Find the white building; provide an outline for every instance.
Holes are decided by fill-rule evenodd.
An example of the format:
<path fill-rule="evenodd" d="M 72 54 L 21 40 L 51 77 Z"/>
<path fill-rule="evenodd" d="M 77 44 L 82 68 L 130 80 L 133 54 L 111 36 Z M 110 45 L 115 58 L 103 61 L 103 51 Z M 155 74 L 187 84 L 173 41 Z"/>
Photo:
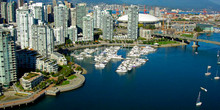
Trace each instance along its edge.
<path fill-rule="evenodd" d="M 43 75 L 41 73 L 37 72 L 31 72 L 29 73 L 25 73 L 22 77 L 21 79 L 20 77 L 20 83 L 25 90 L 31 90 L 40 83 L 43 79 Z"/>
<path fill-rule="evenodd" d="M 67 6 L 65 6 L 60 0 L 58 3 L 58 6 L 55 6 L 54 9 L 54 18 L 55 28 L 61 28 L 63 29 L 59 31 L 64 31 L 60 33 L 64 35 L 61 36 L 64 36 L 66 38 L 67 38 L 67 34 L 68 22 L 69 14 Z"/>
<path fill-rule="evenodd" d="M 55 41 L 55 45 L 58 45 L 66 43 L 65 42 L 64 32 L 64 28 L 62 27 L 57 27 L 59 28 L 55 28 L 54 31 Z"/>
<path fill-rule="evenodd" d="M 58 71 L 58 66 L 56 62 L 56 61 L 48 59 L 48 58 L 41 56 L 37 56 L 36 65 L 36 69 L 38 69 L 38 70 L 51 73 L 52 72 L 57 73 Z"/>
<path fill-rule="evenodd" d="M 61 54 L 57 52 L 55 52 L 51 55 L 51 59 L 55 59 L 57 62 L 57 64 L 62 65 L 67 65 L 67 60 L 64 55 Z"/>
<path fill-rule="evenodd" d="M 17 44 L 19 44 L 20 45 L 22 49 L 28 48 L 32 48 L 33 47 L 32 44 L 31 28 L 31 27 L 34 23 L 34 20 L 33 15 L 30 9 L 27 8 L 29 7 L 24 6 L 22 7 L 18 7 L 20 8 L 16 10 L 16 15 L 17 31 Z"/>
<path fill-rule="evenodd" d="M 46 4 L 45 6 L 44 4 L 40 2 L 38 3 L 34 3 L 30 5 L 29 4 L 29 9 L 31 9 L 33 14 L 34 19 L 41 20 L 43 22 L 48 22 L 48 17 Z"/>
<path fill-rule="evenodd" d="M 83 41 L 93 41 L 94 39 L 94 29 L 93 18 L 89 15 L 85 16 L 83 18 Z"/>
<path fill-rule="evenodd" d="M 108 11 L 107 12 L 106 10 L 102 12 L 102 29 L 101 27 L 103 34 L 103 39 L 110 40 L 112 40 L 113 36 L 113 19 L 111 15 L 110 15 Z"/>
<path fill-rule="evenodd" d="M 94 6 L 93 9 L 94 10 L 93 13 L 94 24 L 94 28 L 101 28 L 101 7 L 97 6 Z"/>
<path fill-rule="evenodd" d="M 39 25 L 32 25 L 32 35 L 33 39 L 32 37 L 33 43 L 33 49 L 38 51 L 38 53 L 42 55 L 47 57 L 53 53 L 54 47 L 54 36 L 53 31 L 49 26 L 44 23 L 39 23 Z"/>
<path fill-rule="evenodd" d="M 148 40 L 152 38 L 151 34 L 151 30 L 149 29 L 144 29 L 141 27 L 139 31 L 140 38 L 141 37 L 146 38 Z"/>
<path fill-rule="evenodd" d="M 128 28 L 127 26 L 128 32 L 128 38 L 131 39 L 137 39 L 138 35 L 138 23 L 139 15 L 138 17 L 139 11 L 139 7 L 134 5 L 131 5 L 128 9 Z"/>
<path fill-rule="evenodd" d="M 73 43 L 77 41 L 78 39 L 77 31 L 77 27 L 75 26 L 70 26 L 68 29 L 68 37 Z"/>

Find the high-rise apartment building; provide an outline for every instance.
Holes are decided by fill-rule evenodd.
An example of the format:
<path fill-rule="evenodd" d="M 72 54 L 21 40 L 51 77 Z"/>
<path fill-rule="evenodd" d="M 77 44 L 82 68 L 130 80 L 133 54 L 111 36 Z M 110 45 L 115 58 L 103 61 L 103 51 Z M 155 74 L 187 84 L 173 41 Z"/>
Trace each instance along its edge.
<path fill-rule="evenodd" d="M 32 45 L 32 43 L 33 39 L 32 41 L 31 31 L 31 27 L 34 23 L 34 20 L 32 12 L 28 7 L 24 6 L 16 10 L 16 15 L 17 31 L 17 42 L 15 42 L 21 46 L 21 49 L 30 48 L 34 47 Z"/>
<path fill-rule="evenodd" d="M 101 28 L 101 7 L 97 6 L 94 6 L 93 9 L 94 10 L 93 13 L 94 24 L 94 28 Z"/>
<path fill-rule="evenodd" d="M 128 39 L 137 39 L 138 35 L 138 26 L 139 12 L 139 7 L 135 5 L 131 5 L 128 9 L 128 28 L 127 26 L 128 30 Z"/>
<path fill-rule="evenodd" d="M 11 35 L 9 30 L 1 29 L 0 30 L 0 82 L 3 86 L 7 87 L 9 86 L 11 82 L 13 82 L 17 81 L 17 72 L 16 63 L 15 50 L 15 46 L 14 39 Z"/>
<path fill-rule="evenodd" d="M 104 10 L 106 11 L 102 11 L 102 22 L 101 23 L 102 25 L 103 39 L 110 40 L 112 40 L 113 34 L 113 19 L 111 15 L 110 15 L 108 11 Z"/>
<path fill-rule="evenodd" d="M 84 16 L 83 19 L 83 39 L 81 40 L 86 41 L 93 41 L 94 39 L 94 29 L 93 18 L 91 16 L 87 15 L 88 16 Z"/>
<path fill-rule="evenodd" d="M 7 17 L 8 15 L 7 20 L 8 23 L 16 22 L 16 2 L 14 1 L 11 2 L 11 0 L 7 5 Z"/>
<path fill-rule="evenodd" d="M 62 28 L 63 30 L 63 36 L 67 38 L 67 34 L 68 22 L 69 14 L 68 16 L 69 12 L 68 9 L 60 0 L 58 3 L 58 6 L 55 6 L 54 9 L 54 18 L 55 28 Z"/>
<path fill-rule="evenodd" d="M 53 53 L 54 45 L 54 36 L 53 31 L 49 26 L 44 23 L 40 23 L 37 25 L 32 25 L 32 32 L 33 48 L 34 50 L 39 51 L 37 52 L 43 56 L 47 57 L 49 56 Z"/>
<path fill-rule="evenodd" d="M 46 5 L 45 5 L 42 3 L 31 3 L 33 4 L 29 5 L 29 9 L 32 11 L 34 19 L 36 20 L 40 20 L 44 22 L 48 22 L 48 18 L 47 9 Z"/>
<path fill-rule="evenodd" d="M 7 18 L 7 2 L 1 2 L 1 18 L 3 18 L 6 22 Z"/>
<path fill-rule="evenodd" d="M 24 0 L 18 0 L 18 8 L 23 6 L 24 2 Z"/>
<path fill-rule="evenodd" d="M 87 12 L 86 5 L 86 3 L 80 3 L 76 4 L 76 24 L 79 31 L 80 32 L 82 32 L 83 26 L 83 17 L 86 16 Z"/>

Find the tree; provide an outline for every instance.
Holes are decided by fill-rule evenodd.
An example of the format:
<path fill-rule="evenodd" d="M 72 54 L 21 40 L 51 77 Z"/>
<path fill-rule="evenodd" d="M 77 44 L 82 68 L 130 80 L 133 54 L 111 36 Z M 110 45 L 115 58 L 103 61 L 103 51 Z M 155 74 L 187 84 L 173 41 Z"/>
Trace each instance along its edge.
<path fill-rule="evenodd" d="M 197 26 L 195 26 L 197 27 L 193 30 L 197 32 L 202 32 L 203 30 L 201 27 Z"/>
<path fill-rule="evenodd" d="M 66 42 L 66 44 L 72 44 L 72 41 L 69 39 L 67 39 Z"/>
<path fill-rule="evenodd" d="M 82 67 L 79 66 L 75 69 L 78 71 L 82 71 Z"/>
<path fill-rule="evenodd" d="M 56 84 L 60 84 L 63 80 L 64 82 L 64 76 L 59 76 L 57 81 Z"/>

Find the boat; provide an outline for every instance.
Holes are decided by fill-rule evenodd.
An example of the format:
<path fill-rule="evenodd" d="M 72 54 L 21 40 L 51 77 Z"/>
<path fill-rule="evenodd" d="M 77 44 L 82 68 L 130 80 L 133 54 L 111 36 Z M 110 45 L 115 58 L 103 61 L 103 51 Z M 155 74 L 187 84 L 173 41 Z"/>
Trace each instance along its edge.
<path fill-rule="evenodd" d="M 220 65 L 220 57 L 218 57 L 217 64 Z"/>
<path fill-rule="evenodd" d="M 207 76 L 211 75 L 211 72 L 208 71 L 211 67 L 212 66 L 208 66 L 207 68 L 207 72 L 204 74 Z"/>
<path fill-rule="evenodd" d="M 206 89 L 202 87 L 200 87 L 200 89 L 206 92 L 207 92 L 207 89 Z"/>
<path fill-rule="evenodd" d="M 201 93 L 200 91 L 196 102 L 196 106 L 199 107 L 202 105 L 202 101 L 201 103 L 200 98 Z"/>
<path fill-rule="evenodd" d="M 217 57 L 219 57 L 219 51 L 218 49 Z"/>
<path fill-rule="evenodd" d="M 217 68 L 216 76 L 214 78 L 215 80 L 219 80 L 220 78 L 218 75 L 218 70 Z"/>

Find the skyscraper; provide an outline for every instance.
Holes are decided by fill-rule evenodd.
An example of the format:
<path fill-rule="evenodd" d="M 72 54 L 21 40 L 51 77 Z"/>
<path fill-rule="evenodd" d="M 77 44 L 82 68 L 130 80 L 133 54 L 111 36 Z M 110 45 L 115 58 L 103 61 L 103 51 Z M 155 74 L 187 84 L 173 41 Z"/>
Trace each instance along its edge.
<path fill-rule="evenodd" d="M 24 6 L 16 10 L 16 15 L 17 31 L 17 42 L 21 47 L 23 49 L 28 48 L 32 48 L 32 40 L 31 31 L 31 27 L 34 23 L 34 20 L 33 15 L 31 11 L 31 10 Z"/>
<path fill-rule="evenodd" d="M 54 20 L 53 15 L 53 10 L 52 5 L 47 5 L 47 10 L 48 18 L 48 22 L 53 22 L 53 18 Z"/>
<path fill-rule="evenodd" d="M 9 86 L 11 82 L 15 82 L 17 79 L 17 70 L 16 66 L 15 49 L 14 38 L 10 35 L 10 31 L 9 30 L 1 29 L 0 30 L 0 82 L 3 86 L 7 87 Z"/>
<path fill-rule="evenodd" d="M 41 55 L 46 57 L 50 56 L 53 52 L 54 46 L 54 38 L 53 40 L 54 36 L 53 31 L 49 26 L 44 23 L 40 23 L 37 25 L 32 25 L 32 31 L 33 49 L 37 51 L 38 51 L 39 55 L 40 53 Z"/>
<path fill-rule="evenodd" d="M 64 32 L 63 29 L 64 31 L 63 27 L 56 27 L 58 28 L 54 28 L 55 44 L 56 45 L 64 44 L 65 42 Z"/>
<path fill-rule="evenodd" d="M 44 22 L 48 22 L 47 7 L 42 3 L 31 3 L 33 4 L 29 5 L 29 10 L 30 8 L 33 14 L 34 19 L 43 21 Z"/>
<path fill-rule="evenodd" d="M 56 0 L 53 0 L 53 7 L 57 6 L 57 4 Z"/>
<path fill-rule="evenodd" d="M 70 8 L 70 16 L 71 26 L 76 26 L 76 8 Z"/>
<path fill-rule="evenodd" d="M 112 40 L 113 34 L 113 19 L 111 15 L 110 15 L 108 11 L 104 10 L 106 11 L 102 11 L 102 22 L 101 23 L 102 25 L 103 39 L 110 40 Z"/>
<path fill-rule="evenodd" d="M 160 17 L 160 8 L 159 7 L 155 7 L 154 16 L 159 17 Z"/>
<path fill-rule="evenodd" d="M 86 5 L 86 3 L 78 3 L 80 4 L 76 4 L 76 24 L 79 31 L 80 32 L 82 32 L 83 26 L 83 17 L 86 16 L 87 12 Z"/>
<path fill-rule="evenodd" d="M 16 2 L 14 1 L 11 2 L 11 0 L 7 5 L 7 14 L 8 18 L 7 16 L 8 20 L 7 19 L 8 23 L 15 22 L 16 20 Z"/>
<path fill-rule="evenodd" d="M 137 39 L 138 33 L 138 26 L 139 12 L 139 7 L 135 5 L 131 5 L 128 9 L 128 28 L 127 26 L 128 30 L 128 39 Z"/>
<path fill-rule="evenodd" d="M 18 8 L 23 6 L 24 2 L 24 0 L 18 0 Z"/>
<path fill-rule="evenodd" d="M 93 41 L 94 39 L 94 29 L 93 18 L 91 16 L 87 15 L 88 16 L 84 16 L 83 19 L 83 41 Z"/>
<path fill-rule="evenodd" d="M 63 33 L 64 35 L 62 36 L 67 37 L 68 20 L 69 15 L 67 14 L 69 14 L 68 9 L 60 0 L 58 3 L 58 6 L 55 6 L 54 9 L 54 16 L 55 28 L 59 28 L 62 27 L 63 29 Z"/>
<path fill-rule="evenodd" d="M 68 29 L 68 37 L 72 42 L 76 42 L 78 40 L 77 37 L 78 39 L 77 34 L 77 30 L 76 26 L 70 26 Z"/>
<path fill-rule="evenodd" d="M 94 6 L 93 9 L 94 10 L 93 13 L 94 24 L 94 28 L 101 28 L 101 8 L 98 6 Z"/>
<path fill-rule="evenodd" d="M 1 2 L 1 18 L 4 18 L 2 19 L 7 20 L 7 2 Z"/>

